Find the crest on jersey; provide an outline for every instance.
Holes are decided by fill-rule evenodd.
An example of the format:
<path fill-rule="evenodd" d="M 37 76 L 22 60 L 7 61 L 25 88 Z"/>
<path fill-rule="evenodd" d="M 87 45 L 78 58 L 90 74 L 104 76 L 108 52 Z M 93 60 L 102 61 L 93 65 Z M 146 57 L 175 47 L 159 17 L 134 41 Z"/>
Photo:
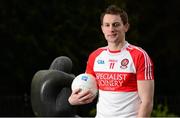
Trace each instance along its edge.
<path fill-rule="evenodd" d="M 126 58 L 121 61 L 121 64 L 120 68 L 125 69 L 126 69 L 129 62 L 130 61 Z"/>

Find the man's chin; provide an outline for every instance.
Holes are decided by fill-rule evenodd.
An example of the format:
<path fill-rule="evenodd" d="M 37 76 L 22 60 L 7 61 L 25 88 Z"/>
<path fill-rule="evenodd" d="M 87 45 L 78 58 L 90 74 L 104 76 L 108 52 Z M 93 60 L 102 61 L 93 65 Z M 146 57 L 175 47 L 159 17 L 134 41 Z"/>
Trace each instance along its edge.
<path fill-rule="evenodd" d="M 107 39 L 109 43 L 110 42 L 113 42 L 117 40 L 117 37 L 112 37 Z"/>

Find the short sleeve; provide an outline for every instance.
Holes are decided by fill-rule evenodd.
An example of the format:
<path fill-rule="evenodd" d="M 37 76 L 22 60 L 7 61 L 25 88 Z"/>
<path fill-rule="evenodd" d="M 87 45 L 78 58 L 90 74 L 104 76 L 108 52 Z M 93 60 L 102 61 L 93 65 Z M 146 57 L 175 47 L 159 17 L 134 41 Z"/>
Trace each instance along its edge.
<path fill-rule="evenodd" d="M 154 66 L 152 61 L 148 55 L 144 50 L 143 52 L 139 53 L 137 64 L 136 72 L 137 80 L 154 80 Z"/>
<path fill-rule="evenodd" d="M 92 55 L 93 54 L 91 54 L 88 59 L 86 67 L 86 69 L 85 73 L 92 74 L 94 77 L 95 75 L 93 68 L 94 63 L 94 59 Z"/>

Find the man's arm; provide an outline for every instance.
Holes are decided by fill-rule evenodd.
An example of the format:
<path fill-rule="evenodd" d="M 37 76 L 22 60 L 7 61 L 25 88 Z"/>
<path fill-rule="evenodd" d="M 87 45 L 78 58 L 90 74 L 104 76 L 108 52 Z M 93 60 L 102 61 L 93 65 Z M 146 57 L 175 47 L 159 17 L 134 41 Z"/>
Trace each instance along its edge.
<path fill-rule="evenodd" d="M 138 113 L 138 117 L 150 117 L 151 115 L 152 109 L 153 111 L 153 107 L 154 91 L 154 80 L 139 80 L 137 81 L 138 89 L 138 93 L 140 97 L 141 101 L 140 107 Z"/>

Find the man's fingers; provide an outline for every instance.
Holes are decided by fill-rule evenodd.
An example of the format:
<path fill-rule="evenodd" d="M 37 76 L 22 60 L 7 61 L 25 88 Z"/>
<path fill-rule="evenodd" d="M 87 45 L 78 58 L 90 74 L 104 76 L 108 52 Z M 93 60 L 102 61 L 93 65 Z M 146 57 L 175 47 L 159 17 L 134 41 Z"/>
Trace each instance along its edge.
<path fill-rule="evenodd" d="M 85 91 L 85 92 L 80 93 L 81 95 L 79 99 L 79 101 L 85 101 L 90 99 L 93 98 L 93 94 L 89 91 Z"/>
<path fill-rule="evenodd" d="M 94 97 L 94 96 L 90 90 L 86 90 L 82 91 L 82 89 L 75 89 L 72 93 L 71 97 L 69 99 L 70 103 L 74 105 L 79 104 L 84 104 L 91 103 L 93 101 Z"/>

